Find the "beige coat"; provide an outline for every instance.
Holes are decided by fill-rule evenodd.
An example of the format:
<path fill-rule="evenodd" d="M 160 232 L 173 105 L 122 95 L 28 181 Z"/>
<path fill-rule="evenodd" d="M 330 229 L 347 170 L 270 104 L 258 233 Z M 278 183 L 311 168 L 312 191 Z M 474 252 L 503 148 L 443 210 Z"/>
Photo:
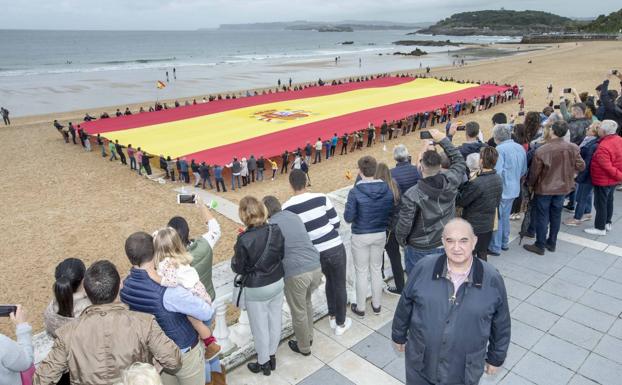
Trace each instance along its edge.
<path fill-rule="evenodd" d="M 70 371 L 71 385 L 107 385 L 119 382 L 121 371 L 136 362 L 152 363 L 154 359 L 165 369 L 175 371 L 181 367 L 181 354 L 176 344 L 164 334 L 153 316 L 149 314 L 130 311 L 125 304 L 114 303 L 102 305 L 93 305 L 84 310 L 79 319 L 62 327 L 57 330 L 57 338 L 49 354 L 39 366 L 35 374 L 33 385 L 55 385 L 64 372 Z"/>

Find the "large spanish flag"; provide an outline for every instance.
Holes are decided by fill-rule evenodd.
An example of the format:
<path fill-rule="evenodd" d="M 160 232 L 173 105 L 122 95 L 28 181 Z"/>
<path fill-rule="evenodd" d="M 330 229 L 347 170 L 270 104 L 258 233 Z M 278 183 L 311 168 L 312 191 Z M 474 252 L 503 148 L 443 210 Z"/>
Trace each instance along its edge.
<path fill-rule="evenodd" d="M 318 138 L 327 139 L 336 133 L 340 136 L 366 127 L 370 122 L 378 125 L 384 120 L 400 119 L 417 112 L 431 111 L 444 105 L 498 93 L 506 88 L 492 85 L 462 84 L 451 82 L 443 82 L 433 79 L 388 77 L 362 82 L 356 82 L 332 86 L 312 87 L 297 91 L 282 92 L 236 99 L 222 100 L 160 111 L 87 122 L 81 125 L 90 134 L 100 133 L 107 138 L 144 149 L 147 153 L 176 157 L 182 156 L 211 164 L 228 163 L 234 157 L 262 156 L 273 157 L 287 150 L 303 147 L 308 141 L 314 143 Z"/>

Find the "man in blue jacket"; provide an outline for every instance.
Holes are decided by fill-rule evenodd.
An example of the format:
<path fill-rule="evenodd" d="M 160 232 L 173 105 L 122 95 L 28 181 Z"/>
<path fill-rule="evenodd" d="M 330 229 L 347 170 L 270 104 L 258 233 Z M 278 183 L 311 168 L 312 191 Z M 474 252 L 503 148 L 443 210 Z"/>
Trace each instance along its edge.
<path fill-rule="evenodd" d="M 364 156 L 358 160 L 359 171 L 361 179 L 349 192 L 344 213 L 344 221 L 351 223 L 352 237 L 351 244 L 356 276 L 356 303 L 351 304 L 351 311 L 361 317 L 365 314 L 368 276 L 371 270 L 372 299 L 371 304 L 374 313 L 379 314 L 381 310 L 381 302 L 383 283 L 381 271 L 386 234 L 393 208 L 393 195 L 387 183 L 374 177 L 376 172 L 377 163 L 374 157 Z"/>
<path fill-rule="evenodd" d="M 406 385 L 455 384 L 473 385 L 478 384 L 484 371 L 490 375 L 494 374 L 505 360 L 510 341 L 511 321 L 503 278 L 493 266 L 472 255 L 477 239 L 470 224 L 462 218 L 455 218 L 444 227 L 443 236 L 444 255 L 426 257 L 416 264 L 400 299 L 394 316 L 392 328 L 392 339 L 399 351 L 406 351 Z"/>

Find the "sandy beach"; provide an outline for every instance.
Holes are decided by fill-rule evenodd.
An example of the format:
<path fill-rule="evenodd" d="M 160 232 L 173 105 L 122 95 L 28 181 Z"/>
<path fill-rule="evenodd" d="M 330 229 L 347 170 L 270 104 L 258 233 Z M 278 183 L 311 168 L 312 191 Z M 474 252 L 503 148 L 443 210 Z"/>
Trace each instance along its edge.
<path fill-rule="evenodd" d="M 98 259 L 110 259 L 124 273 L 129 267 L 123 248 L 126 237 L 133 232 L 142 230 L 150 232 L 164 225 L 172 215 L 181 215 L 189 219 L 192 236 L 198 236 L 203 228 L 197 208 L 176 205 L 174 190 L 179 184 L 160 185 L 139 177 L 125 166 L 103 159 L 97 150 L 86 154 L 80 146 L 66 145 L 51 124 L 53 120 L 82 120 L 85 110 L 63 113 L 14 118 L 12 126 L 0 128 L 0 140 L 3 144 L 2 158 L 4 171 L 0 194 L 3 203 L 0 209 L 0 223 L 5 230 L 0 255 L 3 277 L 0 281 L 1 303 L 21 303 L 27 308 L 35 331 L 43 330 L 42 312 L 52 297 L 53 272 L 57 263 L 68 257 L 82 258 L 87 265 Z M 622 42 L 595 42 L 588 43 L 553 45 L 546 49 L 473 63 L 461 68 L 447 67 L 432 69 L 432 75 L 466 80 L 477 79 L 524 85 L 527 110 L 541 110 L 545 103 L 546 87 L 552 82 L 556 98 L 560 89 L 570 87 L 594 93 L 594 88 L 604 80 L 609 70 L 616 67 L 622 54 Z M 362 154 L 375 156 L 378 160 L 393 164 L 391 151 L 394 144 L 405 143 L 415 156 L 421 144 L 416 133 L 389 142 L 385 153 L 381 144 L 312 166 L 310 173 L 313 191 L 329 192 L 352 183 L 344 177 L 345 169 L 354 169 L 357 160 Z M 283 200 L 289 197 L 290 191 L 286 176 L 279 175 L 275 181 L 266 181 L 222 195 L 236 203 L 248 193 L 259 197 L 272 194 Z M 232 255 L 238 226 L 230 220 L 218 215 L 224 234 L 215 251 L 216 262 L 226 260 Z M 498 111 L 516 115 L 518 103 L 505 103 L 487 111 L 468 116 L 463 119 L 478 121 L 489 138 L 491 116 Z M 0 332 L 13 335 L 8 318 L 0 319 Z M 274 68 L 275 76 L 286 79 L 286 69 Z M 116 106 L 88 110 L 93 115 L 105 110 L 112 112 Z M 305 71 L 327 64 L 320 61 L 308 64 Z M 134 110 L 146 103 L 129 106 Z M 455 141 L 460 142 L 464 139 L 459 134 Z M 507 45 L 507 49 L 516 49 L 516 45 Z"/>

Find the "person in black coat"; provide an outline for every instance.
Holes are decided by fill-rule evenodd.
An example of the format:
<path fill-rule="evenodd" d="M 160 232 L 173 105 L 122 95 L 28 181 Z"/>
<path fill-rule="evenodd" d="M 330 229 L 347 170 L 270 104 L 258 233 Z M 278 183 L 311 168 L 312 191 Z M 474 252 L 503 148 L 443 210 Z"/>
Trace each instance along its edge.
<path fill-rule="evenodd" d="M 477 237 L 477 243 L 474 251 L 480 259 L 487 260 L 487 252 L 494 227 L 494 221 L 496 214 L 496 210 L 501 200 L 503 184 L 501 177 L 496 172 L 495 167 L 498 157 L 498 151 L 493 147 L 485 147 L 481 150 L 480 157 L 480 170 L 472 179 L 462 186 L 456 201 L 457 206 L 463 207 L 462 217 L 471 224 Z"/>
<path fill-rule="evenodd" d="M 246 230 L 238 236 L 234 249 L 235 253 L 231 260 L 232 271 L 239 275 L 235 280 L 242 283 L 245 303 L 239 306 L 246 306 L 257 355 L 257 362 L 247 364 L 248 369 L 255 373 L 263 372 L 264 375 L 269 375 L 276 367 L 276 353 L 281 335 L 281 319 L 284 290 L 284 268 L 282 263 L 284 256 L 284 238 L 277 224 L 267 224 L 267 210 L 263 203 L 251 196 L 245 196 L 239 203 L 239 217 L 246 226 Z"/>

